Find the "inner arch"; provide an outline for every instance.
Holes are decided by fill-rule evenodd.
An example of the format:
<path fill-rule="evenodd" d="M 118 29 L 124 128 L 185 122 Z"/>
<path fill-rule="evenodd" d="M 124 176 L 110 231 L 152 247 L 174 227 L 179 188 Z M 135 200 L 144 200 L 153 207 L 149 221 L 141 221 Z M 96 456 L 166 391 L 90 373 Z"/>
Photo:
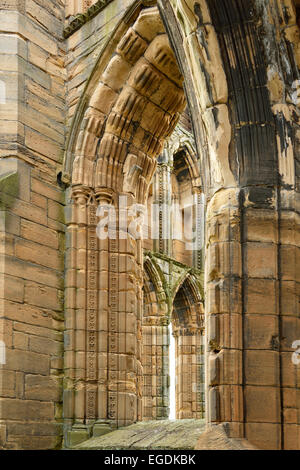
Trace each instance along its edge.
<path fill-rule="evenodd" d="M 104 70 L 86 108 L 79 130 L 73 166 L 72 185 L 76 186 L 85 185 L 99 191 L 103 188 L 117 191 L 133 193 L 139 203 L 145 201 L 149 185 L 155 169 L 156 159 L 163 149 L 165 139 L 171 134 L 186 104 L 183 88 L 183 78 L 180 73 L 157 9 L 157 7 L 144 9 L 137 19 L 124 35 Z"/>
<path fill-rule="evenodd" d="M 71 184 L 72 215 L 68 229 L 72 235 L 71 257 L 66 268 L 77 276 L 74 283 L 81 286 L 71 304 L 70 315 L 79 310 L 85 320 L 85 331 L 77 331 L 77 324 L 66 319 L 67 324 L 72 326 L 71 336 L 76 338 L 85 333 L 85 343 L 82 357 L 86 365 L 84 373 L 71 371 L 67 382 L 71 392 L 64 404 L 70 418 L 77 422 L 90 422 L 93 418 L 110 426 L 123 426 L 139 420 L 167 417 L 168 400 L 166 394 L 168 374 L 167 365 L 168 315 L 170 306 L 164 297 L 165 286 L 151 278 L 143 292 L 142 260 L 143 256 L 141 240 L 123 240 L 119 235 L 122 230 L 120 220 L 116 221 L 115 227 L 116 237 L 112 240 L 97 239 L 95 227 L 98 205 L 109 204 L 118 212 L 120 196 L 126 196 L 130 204 L 145 204 L 150 184 L 156 168 L 158 157 L 162 154 L 166 140 L 170 137 L 186 105 L 181 74 L 156 7 L 144 8 L 118 41 L 114 52 L 104 65 L 97 81 L 91 79 L 92 87 L 82 103 L 80 118 L 72 130 L 73 141 L 69 147 L 74 156 Z M 142 364 L 142 337 L 150 363 Z M 143 325 L 143 294 L 148 303 Z M 80 364 L 74 359 L 75 368 L 80 368 Z M 101 334 L 97 335 L 97 328 L 101 328 Z"/>
<path fill-rule="evenodd" d="M 176 419 L 199 419 L 204 417 L 204 403 L 205 399 L 204 394 L 204 337 L 203 310 L 199 292 L 195 289 L 195 285 L 191 276 L 188 276 L 184 281 L 178 290 L 173 302 L 173 308 L 170 329 L 174 337 L 175 355 L 176 360 L 175 377 L 175 389 L 170 388 L 170 404 L 174 399 L 174 392 L 175 390 L 176 411 Z M 172 370 L 170 366 L 170 374 Z"/>

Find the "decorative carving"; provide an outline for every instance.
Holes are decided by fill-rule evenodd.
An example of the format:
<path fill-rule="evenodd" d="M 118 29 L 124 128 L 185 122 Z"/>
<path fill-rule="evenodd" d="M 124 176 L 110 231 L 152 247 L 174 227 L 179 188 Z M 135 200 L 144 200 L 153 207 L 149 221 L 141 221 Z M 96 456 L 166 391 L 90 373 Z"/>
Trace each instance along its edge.
<path fill-rule="evenodd" d="M 106 66 L 85 110 L 78 134 L 75 151 L 76 155 L 73 165 L 72 183 L 76 212 L 74 231 L 79 234 L 82 245 L 80 249 L 81 274 L 85 277 L 77 303 L 84 312 L 86 334 L 85 351 L 85 373 L 80 384 L 82 392 L 77 399 L 77 408 L 82 410 L 82 397 L 85 397 L 86 419 L 98 418 L 95 394 L 91 387 L 99 383 L 106 384 L 106 390 L 101 388 L 101 394 L 107 401 L 107 405 L 100 408 L 101 418 L 123 425 L 142 418 L 142 388 L 143 376 L 141 347 L 144 328 L 150 328 L 156 337 L 156 349 L 152 358 L 155 362 L 157 383 L 153 388 L 158 401 L 162 397 L 164 413 L 167 418 L 167 398 L 162 392 L 168 373 L 166 364 L 162 359 L 162 349 L 168 346 L 166 296 L 161 280 L 157 277 L 157 314 L 149 315 L 143 325 L 142 304 L 141 243 L 132 239 L 119 239 L 119 222 L 117 220 L 115 238 L 111 237 L 106 241 L 98 239 L 96 234 L 97 218 L 97 208 L 99 204 L 115 204 L 120 193 L 131 193 L 135 202 L 144 203 L 155 168 L 157 156 L 162 152 L 165 139 L 172 131 L 185 104 L 181 75 L 177 67 L 165 33 L 149 40 L 141 35 L 139 29 L 141 23 L 137 20 L 134 27 L 128 29 L 116 48 L 116 52 Z M 157 18 L 152 24 L 158 31 L 161 27 L 158 10 L 149 16 Z M 122 263 L 121 256 L 133 259 L 134 269 Z M 108 340 L 106 344 L 98 344 L 99 330 Z M 102 351 L 99 360 L 102 364 L 100 368 L 97 364 L 100 346 Z M 127 371 L 127 360 L 133 364 Z M 161 413 L 157 405 L 157 416 Z M 134 321 L 134 328 L 128 324 Z"/>
<path fill-rule="evenodd" d="M 143 55 L 148 45 L 146 41 L 141 38 L 131 27 L 129 29 L 123 38 L 120 42 L 117 48 L 117 53 L 123 56 L 125 60 L 132 64 L 135 64 L 139 58 Z"/>

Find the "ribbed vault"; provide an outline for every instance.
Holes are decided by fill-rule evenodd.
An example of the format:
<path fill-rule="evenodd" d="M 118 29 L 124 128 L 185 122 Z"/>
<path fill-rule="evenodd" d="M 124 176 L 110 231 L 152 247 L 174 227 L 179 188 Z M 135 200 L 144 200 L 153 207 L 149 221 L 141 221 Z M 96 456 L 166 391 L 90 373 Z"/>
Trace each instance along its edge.
<path fill-rule="evenodd" d="M 72 181 L 73 186 L 83 186 L 94 188 L 98 193 L 103 187 L 106 191 L 133 192 L 138 202 L 143 202 L 155 169 L 156 159 L 163 149 L 164 141 L 172 132 L 185 105 L 185 99 L 183 89 L 183 79 L 179 71 L 157 9 L 153 7 L 141 12 L 138 18 L 118 43 L 116 50 L 105 69 L 95 90 L 91 97 L 83 118 L 76 147 Z"/>

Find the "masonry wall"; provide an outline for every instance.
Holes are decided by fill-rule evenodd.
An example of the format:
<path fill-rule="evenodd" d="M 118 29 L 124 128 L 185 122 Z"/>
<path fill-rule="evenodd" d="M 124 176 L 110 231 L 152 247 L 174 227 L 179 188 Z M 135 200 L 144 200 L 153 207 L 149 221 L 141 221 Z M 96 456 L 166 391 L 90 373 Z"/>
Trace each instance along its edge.
<path fill-rule="evenodd" d="M 6 349 L 0 356 L 0 447 L 5 449 L 52 448 L 60 447 L 62 440 L 63 319 L 64 239 L 64 216 L 65 194 L 64 183 L 58 183 L 68 132 L 84 88 L 107 38 L 131 2 L 115 0 L 67 39 L 63 39 L 63 28 L 69 22 L 65 18 L 64 0 L 3 0 L 0 12 L 0 312 L 0 338 Z M 269 90 L 272 108 L 271 125 L 276 121 L 280 172 L 283 188 L 280 193 L 271 192 L 265 208 L 266 193 L 256 192 L 254 200 L 246 193 L 218 192 L 211 202 L 208 231 L 211 243 L 207 252 L 207 312 L 211 317 L 211 355 L 218 360 L 211 362 L 210 376 L 212 393 L 210 422 L 237 422 L 232 435 L 239 436 L 242 430 L 250 440 L 267 448 L 296 448 L 299 444 L 299 370 L 292 365 L 291 356 L 294 350 L 291 345 L 299 332 L 299 291 L 298 204 L 294 190 L 294 163 L 292 153 L 288 152 L 291 127 L 287 124 L 291 119 L 282 119 L 289 110 L 281 104 L 280 87 Z M 259 160 L 265 173 L 247 155 L 245 174 L 239 175 L 241 186 L 268 184 L 268 175 L 277 175 L 277 153 L 272 146 L 273 173 L 266 164 L 265 146 L 259 153 Z M 232 248 L 237 263 L 228 263 L 222 251 L 225 244 Z M 298 117 L 291 107 L 296 151 L 298 147 Z M 286 36 L 294 30 L 298 45 L 299 32 L 291 27 L 287 19 Z M 244 233 L 238 233 L 238 246 L 235 245 L 236 221 Z M 230 29 L 227 25 L 218 35 L 224 38 Z M 296 154 L 295 175 L 298 190 L 298 162 Z M 234 374 L 240 369 L 242 355 L 244 375 Z M 233 334 L 227 329 L 226 324 L 235 325 Z M 269 226 L 266 236 L 262 226 L 267 222 Z M 216 404 L 220 397 L 224 400 L 218 410 Z M 275 404 L 266 415 L 270 400 Z M 233 303 L 226 302 L 230 293 Z M 223 133 L 229 135 L 229 124 Z M 224 406 L 232 402 L 230 411 Z M 256 206 L 247 207 L 248 200 Z M 258 174 L 248 173 L 249 168 Z M 265 358 L 268 364 L 265 372 Z"/>
<path fill-rule="evenodd" d="M 64 221 L 65 185 L 58 183 L 69 128 L 80 97 L 105 41 L 131 2 L 115 1 L 66 40 L 63 30 L 75 17 L 65 17 L 65 0 L 8 0 L 1 3 L 0 18 L 0 270 L 0 339 L 5 345 L 5 364 L 0 364 L 0 449 L 39 449 L 60 448 L 63 437 L 62 400 L 63 381 L 64 277 L 65 229 Z"/>
<path fill-rule="evenodd" d="M 66 73 L 68 78 L 66 92 L 67 118 L 67 128 L 70 128 L 77 106 L 88 80 L 107 39 L 123 16 L 126 10 L 133 2 L 132 0 L 116 0 L 108 4 L 101 12 L 92 19 L 86 23 L 78 30 L 72 33 L 66 40 Z"/>
<path fill-rule="evenodd" d="M 57 183 L 57 175 L 63 156 L 65 137 L 65 72 L 64 67 L 65 47 L 62 37 L 64 17 L 64 1 L 44 0 L 2 1 L 0 15 L 0 79 L 3 83 L 0 104 L 0 314 L 0 338 L 5 344 L 5 359 L 0 367 L 0 448 L 11 449 L 33 449 L 55 448 L 61 446 L 62 430 L 62 419 L 63 325 L 64 192 Z"/>

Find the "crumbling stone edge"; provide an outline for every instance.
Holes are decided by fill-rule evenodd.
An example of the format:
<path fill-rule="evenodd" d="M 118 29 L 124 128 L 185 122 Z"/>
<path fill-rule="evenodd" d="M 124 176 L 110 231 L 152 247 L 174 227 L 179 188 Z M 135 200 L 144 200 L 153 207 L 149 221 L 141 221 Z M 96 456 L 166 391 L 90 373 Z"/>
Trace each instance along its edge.
<path fill-rule="evenodd" d="M 66 39 L 70 36 L 76 31 L 81 28 L 82 24 L 83 25 L 92 19 L 110 3 L 114 0 L 98 0 L 95 4 L 88 8 L 88 9 L 85 13 L 81 13 L 75 16 L 68 26 L 64 28 L 63 33 L 63 37 Z"/>

